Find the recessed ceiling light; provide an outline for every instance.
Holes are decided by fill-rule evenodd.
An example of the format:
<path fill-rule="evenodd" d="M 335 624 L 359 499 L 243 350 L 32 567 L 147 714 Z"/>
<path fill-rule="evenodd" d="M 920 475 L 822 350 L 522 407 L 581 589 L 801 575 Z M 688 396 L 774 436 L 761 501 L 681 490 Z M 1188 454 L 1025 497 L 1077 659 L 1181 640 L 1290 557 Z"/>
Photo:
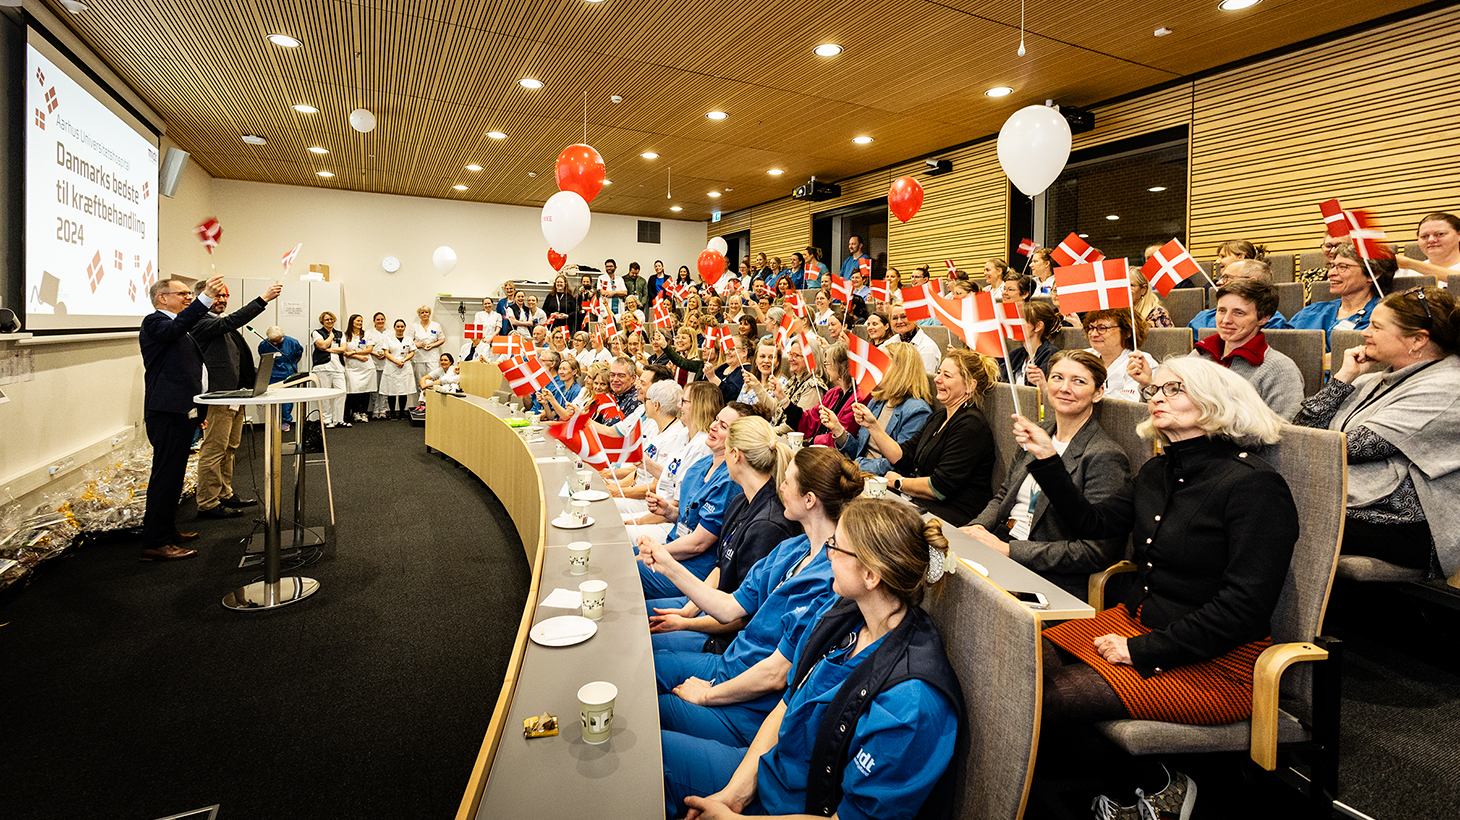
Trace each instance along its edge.
<path fill-rule="evenodd" d="M 1114 221 L 1119 220 L 1120 216 L 1112 214 L 1105 217 L 1108 221 Z"/>
<path fill-rule="evenodd" d="M 1164 26 L 1154 30 L 1153 35 L 1156 37 L 1163 37 L 1171 34 L 1174 32 L 1169 28 Z"/>
<path fill-rule="evenodd" d="M 860 136 L 851 140 L 856 144 L 869 144 L 874 141 L 872 137 L 864 136 Z"/>
<path fill-rule="evenodd" d="M 683 210 L 681 206 L 671 206 L 670 210 L 676 212 L 678 212 Z"/>
<path fill-rule="evenodd" d="M 535 178 L 538 174 L 535 172 L 527 172 L 529 173 L 527 175 L 531 178 Z"/>
<path fill-rule="evenodd" d="M 530 78 L 524 78 L 519 81 L 520 86 L 526 89 L 532 90 L 541 89 L 544 85 L 541 81 Z"/>
<path fill-rule="evenodd" d="M 482 166 L 475 164 L 470 164 L 465 166 L 465 169 L 470 171 L 477 172 L 484 170 Z"/>
<path fill-rule="evenodd" d="M 772 168 L 767 171 L 767 174 L 773 176 L 778 176 L 784 173 L 782 169 L 776 168 Z"/>
<path fill-rule="evenodd" d="M 1156 186 L 1148 188 L 1148 192 L 1162 192 L 1168 189 L 1164 186 Z"/>
<path fill-rule="evenodd" d="M 610 180 L 606 179 L 604 179 L 602 184 L 606 186 L 608 185 L 612 185 L 614 183 Z"/>
<path fill-rule="evenodd" d="M 833 57 L 842 53 L 843 49 L 840 45 L 827 43 L 829 44 L 818 45 L 813 51 L 817 56 L 826 57 Z"/>
<path fill-rule="evenodd" d="M 487 132 L 487 136 L 493 139 L 499 140 L 507 138 L 507 136 L 505 133 L 498 131 L 491 131 Z"/>
<path fill-rule="evenodd" d="M 317 171 L 316 174 L 321 177 L 328 178 L 336 176 L 333 172 L 328 171 Z"/>
<path fill-rule="evenodd" d="M 468 190 L 468 186 L 461 184 L 457 184 L 452 186 L 454 190 L 461 191 Z"/>
<path fill-rule="evenodd" d="M 706 113 L 706 118 L 717 121 L 726 119 L 729 115 L 725 112 L 721 111 L 711 111 Z"/>
<path fill-rule="evenodd" d="M 1080 233 L 1076 235 L 1080 238 L 1088 238 L 1089 234 L 1087 233 Z"/>
<path fill-rule="evenodd" d="M 1225 11 L 1233 11 L 1242 10 L 1256 5 L 1262 0 L 1223 0 L 1219 4 L 1219 9 Z"/>
<path fill-rule="evenodd" d="M 278 34 L 272 34 L 267 36 L 268 41 L 278 46 L 289 48 L 300 47 L 301 41 L 288 35 Z"/>
<path fill-rule="evenodd" d="M 298 112 L 308 114 L 318 113 L 318 109 L 312 106 L 305 104 L 296 104 L 291 107 Z"/>
<path fill-rule="evenodd" d="M 655 152 L 650 151 L 641 153 L 641 157 L 647 159 L 656 159 L 660 156 Z"/>
<path fill-rule="evenodd" d="M 991 88 L 984 92 L 986 96 L 993 98 L 997 98 L 1006 96 L 1012 93 L 1013 89 L 1011 87 L 1003 86 Z"/>
<path fill-rule="evenodd" d="M 242 141 L 250 145 L 261 146 L 267 144 L 267 140 L 263 137 L 249 134 L 241 137 Z"/>
<path fill-rule="evenodd" d="M 327 154 L 329 153 L 328 149 L 322 147 L 316 146 L 308 147 L 308 151 L 317 154 Z"/>
<path fill-rule="evenodd" d="M 707 195 L 711 198 L 718 198 L 722 196 L 721 192 L 715 191 L 710 191 Z"/>

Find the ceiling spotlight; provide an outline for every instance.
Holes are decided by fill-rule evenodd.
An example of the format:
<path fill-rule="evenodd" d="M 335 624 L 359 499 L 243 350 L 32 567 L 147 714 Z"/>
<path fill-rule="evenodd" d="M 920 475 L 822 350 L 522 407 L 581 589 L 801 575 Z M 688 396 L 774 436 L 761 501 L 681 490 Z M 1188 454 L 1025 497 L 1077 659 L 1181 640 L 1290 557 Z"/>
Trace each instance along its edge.
<path fill-rule="evenodd" d="M 1080 233 L 1076 235 L 1080 238 L 1088 238 L 1089 234 L 1087 233 Z"/>
<path fill-rule="evenodd" d="M 532 90 L 541 89 L 544 85 L 541 81 L 530 78 L 524 78 L 519 81 L 519 84 L 522 88 Z"/>
<path fill-rule="evenodd" d="M 278 34 L 272 34 L 267 36 L 268 41 L 278 46 L 289 48 L 295 48 L 301 46 L 301 41 L 288 35 Z"/>
<path fill-rule="evenodd" d="M 707 195 L 711 198 L 718 198 L 722 196 L 721 192 L 715 191 L 710 191 Z"/>
<path fill-rule="evenodd" d="M 717 121 L 726 119 L 729 115 L 725 112 L 721 111 L 711 111 L 706 113 L 706 118 L 708 119 Z"/>
<path fill-rule="evenodd" d="M 606 186 L 608 185 L 612 185 L 614 183 L 610 180 L 606 179 L 604 179 L 602 184 Z"/>
<path fill-rule="evenodd" d="M 872 137 L 864 136 L 860 136 L 851 140 L 856 144 L 863 145 L 872 143 L 874 141 Z"/>
<path fill-rule="evenodd" d="M 1227 11 L 1233 11 L 1242 10 L 1256 5 L 1262 0 L 1222 0 L 1218 6 L 1220 10 Z"/>
<path fill-rule="evenodd" d="M 1156 186 L 1148 188 L 1148 192 L 1162 192 L 1168 189 L 1164 186 Z"/>
<path fill-rule="evenodd" d="M 1119 220 L 1120 216 L 1112 214 L 1105 217 L 1108 221 L 1114 221 Z"/>
<path fill-rule="evenodd" d="M 535 172 L 527 172 L 529 173 L 527 175 L 531 178 L 535 178 L 538 174 Z"/>
<path fill-rule="evenodd" d="M 619 104 L 623 102 L 623 96 L 615 94 L 610 96 L 610 101 L 614 104 Z"/>
<path fill-rule="evenodd" d="M 452 186 L 454 190 L 461 191 L 468 190 L 468 186 L 461 184 L 457 184 Z"/>
<path fill-rule="evenodd" d="M 826 57 L 833 57 L 842 53 L 843 49 L 840 45 L 827 43 L 829 44 L 818 45 L 813 51 L 817 56 Z"/>
<path fill-rule="evenodd" d="M 650 151 L 641 153 L 641 157 L 650 160 L 656 159 L 660 156 L 655 152 Z"/>
<path fill-rule="evenodd" d="M 489 131 L 486 135 L 490 138 L 495 140 L 499 140 L 507 138 L 507 136 L 505 133 L 498 131 Z"/>
<path fill-rule="evenodd" d="M 333 172 L 320 170 L 315 173 L 319 176 L 326 178 L 334 177 L 335 175 Z"/>
<path fill-rule="evenodd" d="M 984 92 L 986 96 L 993 98 L 997 98 L 1006 96 L 1012 93 L 1013 89 L 1011 87 L 1003 86 L 991 88 Z"/>
<path fill-rule="evenodd" d="M 316 146 L 312 146 L 307 149 L 309 152 L 317 154 L 327 154 L 329 153 L 328 149 L 322 147 Z"/>
<path fill-rule="evenodd" d="M 679 212 L 683 210 L 681 206 L 671 206 L 670 210 L 675 212 Z"/>
<path fill-rule="evenodd" d="M 367 133 L 371 131 L 376 127 L 377 121 L 373 113 L 363 108 L 352 111 L 348 117 L 348 121 L 352 128 L 358 132 L 363 133 Z"/>
<path fill-rule="evenodd" d="M 267 144 L 267 140 L 263 137 L 250 134 L 246 134 L 241 137 L 242 141 L 247 144 L 257 146 L 262 146 Z"/>
<path fill-rule="evenodd" d="M 1164 26 L 1156 29 L 1153 33 L 1155 37 L 1163 37 L 1172 34 L 1173 30 Z"/>
<path fill-rule="evenodd" d="M 470 164 L 465 166 L 465 169 L 474 172 L 479 172 L 483 170 L 482 166 L 475 164 Z"/>
<path fill-rule="evenodd" d="M 298 112 L 308 114 L 318 113 L 318 109 L 312 106 L 305 104 L 296 104 L 291 107 Z"/>
<path fill-rule="evenodd" d="M 61 3 L 70 14 L 77 15 L 88 10 L 88 6 L 78 0 L 60 0 Z M 20 3 L 6 3 L 3 5 L 20 5 Z"/>
<path fill-rule="evenodd" d="M 776 168 L 772 168 L 767 171 L 767 174 L 773 176 L 778 176 L 784 173 L 782 169 Z"/>

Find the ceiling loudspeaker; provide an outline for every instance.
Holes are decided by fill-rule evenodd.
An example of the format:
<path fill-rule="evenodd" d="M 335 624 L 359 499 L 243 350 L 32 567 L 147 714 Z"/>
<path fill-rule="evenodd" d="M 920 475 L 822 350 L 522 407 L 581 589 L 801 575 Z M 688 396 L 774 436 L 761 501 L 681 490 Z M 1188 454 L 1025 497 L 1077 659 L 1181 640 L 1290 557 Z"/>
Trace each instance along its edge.
<path fill-rule="evenodd" d="M 164 196 L 173 197 L 181 177 L 186 167 L 190 154 L 177 148 L 169 148 L 166 153 L 159 168 L 159 191 Z"/>

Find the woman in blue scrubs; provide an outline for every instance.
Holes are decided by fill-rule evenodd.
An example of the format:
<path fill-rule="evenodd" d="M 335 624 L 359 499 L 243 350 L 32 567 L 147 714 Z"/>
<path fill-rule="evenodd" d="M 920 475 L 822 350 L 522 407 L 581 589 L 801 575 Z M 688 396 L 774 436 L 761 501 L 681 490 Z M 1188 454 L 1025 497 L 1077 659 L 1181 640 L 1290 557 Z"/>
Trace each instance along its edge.
<path fill-rule="evenodd" d="M 828 550 L 838 600 L 829 605 L 815 625 L 798 636 L 793 649 L 784 639 L 780 649 L 796 661 L 785 693 L 747 749 L 670 731 L 663 732 L 666 790 L 671 817 L 688 810 L 688 818 L 752 815 L 835 815 L 844 820 L 912 818 L 927 805 L 932 814 L 945 814 L 950 809 L 952 777 L 945 777 L 959 734 L 964 731 L 962 693 L 930 618 L 919 606 L 925 590 L 955 564 L 937 519 L 924 522 L 913 507 L 900 500 L 860 498 L 846 506 Z"/>
<path fill-rule="evenodd" d="M 654 639 L 661 728 L 740 747 L 748 746 L 785 687 L 791 661 L 777 649 L 786 634 L 802 632 L 837 595 L 832 591 L 831 565 L 823 545 L 832 539 L 841 510 L 862 492 L 862 475 L 851 461 L 830 448 L 813 448 L 800 449 L 786 469 L 780 489 L 787 518 L 801 526 L 805 534 L 785 540 L 754 566 L 733 595 L 697 579 L 662 548 L 653 552 L 654 567 L 689 596 L 691 602 L 685 611 L 655 615 L 649 620 Z M 713 632 L 724 624 L 746 624 L 721 655 L 702 651 L 704 632 Z"/>

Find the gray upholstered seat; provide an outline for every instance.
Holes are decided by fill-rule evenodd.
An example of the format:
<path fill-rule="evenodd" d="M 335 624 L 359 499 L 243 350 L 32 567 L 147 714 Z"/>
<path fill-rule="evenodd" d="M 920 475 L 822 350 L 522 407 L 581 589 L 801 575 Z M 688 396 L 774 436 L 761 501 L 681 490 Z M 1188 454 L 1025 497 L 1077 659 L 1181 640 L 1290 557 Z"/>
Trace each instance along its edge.
<path fill-rule="evenodd" d="M 1141 350 L 1152 356 L 1159 362 L 1173 356 L 1185 356 L 1191 352 L 1193 344 L 1191 329 L 1184 325 L 1172 328 L 1149 328 L 1145 342 L 1141 343 Z"/>
<path fill-rule="evenodd" d="M 1014 393 L 1018 396 L 1019 408 L 1027 418 L 1036 419 L 1039 391 L 1032 387 L 1016 386 L 1012 394 L 1007 383 L 997 385 L 985 396 L 983 410 L 985 418 L 989 419 L 994 443 L 994 461 L 992 483 L 995 488 L 1000 487 L 1005 479 L 1010 464 L 1020 450 L 1014 436 L 1011 415 L 1015 412 Z"/>
<path fill-rule="evenodd" d="M 941 325 L 930 325 L 928 326 L 919 326 L 919 330 L 924 333 L 938 345 L 940 358 L 947 353 L 950 343 L 950 339 L 957 338 L 952 336 L 948 328 Z M 960 339 L 958 346 L 963 346 Z"/>
<path fill-rule="evenodd" d="M 1331 340 L 1330 345 L 1332 354 L 1331 358 L 1330 371 L 1334 369 L 1334 365 L 1341 367 L 1343 357 L 1346 351 L 1354 347 L 1363 346 L 1362 330 L 1334 330 L 1331 334 Z"/>
<path fill-rule="evenodd" d="M 1089 343 L 1082 328 L 1062 328 L 1048 338 L 1060 350 L 1075 350 L 1089 348 Z"/>
<path fill-rule="evenodd" d="M 1291 283 L 1295 282 L 1295 257 L 1291 254 L 1277 254 L 1266 257 L 1266 261 L 1270 264 L 1274 284 Z"/>
<path fill-rule="evenodd" d="M 1460 294 L 1460 273 L 1456 273 L 1447 275 L 1447 280 L 1448 288 L 1451 294 Z"/>
<path fill-rule="evenodd" d="M 1186 327 L 1195 316 L 1205 308 L 1205 289 L 1198 288 L 1182 288 L 1173 290 L 1161 300 L 1176 327 Z"/>
<path fill-rule="evenodd" d="M 1324 357 L 1325 351 L 1325 339 L 1323 331 L 1318 329 L 1269 329 L 1264 331 L 1267 342 L 1274 349 L 1293 359 L 1303 377 L 1305 397 L 1313 395 L 1323 386 L 1325 379 Z M 1199 339 L 1204 339 L 1216 333 L 1215 329 L 1203 329 L 1197 332 Z"/>
<path fill-rule="evenodd" d="M 1163 754 L 1179 749 L 1182 754 L 1222 752 L 1245 749 L 1250 745 L 1251 724 L 1247 721 L 1216 726 L 1200 726 L 1140 720 L 1127 720 L 1096 723 L 1099 730 L 1132 755 Z M 1312 735 L 1298 720 L 1285 713 L 1280 713 L 1278 725 L 1278 743 L 1306 742 Z"/>
<path fill-rule="evenodd" d="M 1278 292 L 1279 301 L 1278 310 L 1284 316 L 1290 319 L 1305 306 L 1305 295 L 1306 289 L 1304 283 L 1288 282 L 1273 285 Z"/>
<path fill-rule="evenodd" d="M 1337 576 L 1350 580 L 1369 582 L 1404 582 L 1425 580 L 1426 574 L 1425 570 L 1404 567 L 1366 556 L 1340 556 L 1338 563 Z"/>
<path fill-rule="evenodd" d="M 1303 271 L 1311 270 L 1325 267 L 1327 263 L 1324 254 L 1320 249 L 1315 251 L 1305 251 L 1299 255 L 1298 268 Z"/>

